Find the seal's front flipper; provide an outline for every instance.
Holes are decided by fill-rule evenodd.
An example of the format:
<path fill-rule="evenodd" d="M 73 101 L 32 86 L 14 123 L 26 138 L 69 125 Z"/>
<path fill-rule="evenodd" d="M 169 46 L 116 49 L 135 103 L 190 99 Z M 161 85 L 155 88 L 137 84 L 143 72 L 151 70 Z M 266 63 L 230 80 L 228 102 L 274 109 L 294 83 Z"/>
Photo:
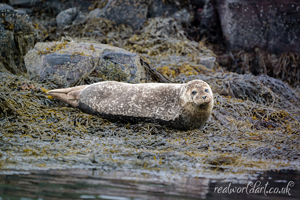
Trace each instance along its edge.
<path fill-rule="evenodd" d="M 67 103 L 73 106 L 74 107 L 78 107 L 78 105 L 79 93 L 88 85 L 81 85 L 83 86 L 70 87 L 72 88 L 57 89 L 48 91 L 47 94 L 52 96 L 54 98 L 58 99 Z"/>

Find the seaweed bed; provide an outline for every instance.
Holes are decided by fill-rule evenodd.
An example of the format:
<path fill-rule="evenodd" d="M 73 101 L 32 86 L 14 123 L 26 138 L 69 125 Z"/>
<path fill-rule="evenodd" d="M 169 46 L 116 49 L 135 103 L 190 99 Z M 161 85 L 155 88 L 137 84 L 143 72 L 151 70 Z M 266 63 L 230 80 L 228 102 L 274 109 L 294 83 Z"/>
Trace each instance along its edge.
<path fill-rule="evenodd" d="M 45 91 L 58 87 L 54 83 L 32 81 L 25 72 L 15 75 L 1 66 L 0 79 L 0 127 L 1 131 L 0 150 L 0 170 L 16 170 L 86 168 L 113 170 L 131 170 L 137 173 L 163 174 L 171 176 L 183 176 L 243 179 L 254 171 L 260 171 L 286 169 L 300 170 L 300 117 L 299 96 L 292 88 L 274 79 L 262 76 L 240 75 L 224 71 L 216 65 L 212 71 L 198 64 L 197 58 L 202 55 L 214 55 L 201 43 L 193 42 L 187 39 L 179 26 L 171 19 L 165 19 L 155 18 L 139 33 L 133 35 L 131 28 L 123 25 L 115 26 L 105 26 L 108 22 L 104 20 L 96 27 L 92 20 L 84 24 L 72 26 L 68 31 L 77 40 L 91 40 L 104 43 L 117 45 L 130 51 L 140 53 L 151 61 L 152 65 L 173 82 L 183 82 L 197 78 L 207 81 L 214 91 L 215 105 L 212 116 L 203 129 L 184 132 L 165 128 L 157 124 L 140 123 L 134 124 L 112 123 L 102 118 L 84 113 L 46 95 Z M 43 25 L 39 25 L 40 38 L 49 37 L 43 34 Z M 166 24 L 172 24 L 172 28 L 180 30 L 168 30 Z M 94 30 L 89 36 L 83 34 L 87 30 Z M 100 31 L 106 35 L 102 36 L 95 35 Z"/>

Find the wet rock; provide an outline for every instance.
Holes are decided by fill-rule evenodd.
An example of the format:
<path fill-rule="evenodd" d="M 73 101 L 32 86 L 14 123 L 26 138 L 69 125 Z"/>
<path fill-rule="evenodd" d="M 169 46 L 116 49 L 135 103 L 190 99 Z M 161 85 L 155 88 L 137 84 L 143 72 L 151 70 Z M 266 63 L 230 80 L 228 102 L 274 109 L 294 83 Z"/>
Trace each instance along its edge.
<path fill-rule="evenodd" d="M 237 98 L 244 100 L 250 100 L 259 103 L 270 105 L 275 99 L 273 99 L 272 94 L 267 87 L 265 87 L 261 84 L 257 78 L 252 75 L 246 74 L 248 75 L 236 75 L 231 77 L 233 78 L 229 78 L 225 81 L 224 82 L 223 87 L 223 91 L 220 92 L 220 94 Z"/>
<path fill-rule="evenodd" d="M 196 26 L 197 32 L 195 33 L 191 32 L 190 34 L 192 35 L 196 35 L 195 39 L 199 40 L 199 35 L 203 36 L 208 39 L 209 42 L 217 43 L 221 45 L 222 45 L 223 41 L 222 36 L 222 32 L 220 26 L 220 22 L 217 9 L 216 2 L 215 0 L 198 0 L 194 1 L 191 1 L 192 7 L 193 5 L 194 15 L 192 19 L 193 23 L 192 24 Z"/>
<path fill-rule="evenodd" d="M 102 10 L 102 9 L 97 8 L 89 12 L 88 17 L 87 15 L 87 20 L 92 20 L 90 19 L 98 18 L 99 15 L 100 17 Z"/>
<path fill-rule="evenodd" d="M 160 17 L 164 15 L 165 17 L 169 17 L 170 16 L 179 10 L 178 6 L 177 6 L 175 1 L 166 2 L 159 0 L 155 0 L 149 5 L 147 17 L 149 18 Z"/>
<path fill-rule="evenodd" d="M 300 40 L 300 14 L 299 16 L 300 3 L 295 1 L 284 1 L 280 0 L 270 1 L 266 0 L 260 1 L 247 1 L 225 0 L 218 0 L 217 2 L 223 33 L 227 42 L 227 49 L 231 51 L 246 50 L 251 50 L 255 47 L 259 47 L 271 53 L 295 52 L 299 54 L 300 50 L 299 44 Z"/>
<path fill-rule="evenodd" d="M 198 20 L 204 28 L 210 29 L 216 23 L 217 19 L 216 13 L 215 6 L 214 2 L 211 0 L 205 0 L 203 8 L 199 8 L 197 11 L 196 16 Z"/>
<path fill-rule="evenodd" d="M 191 12 L 190 14 L 187 9 L 186 10 L 185 8 L 173 14 L 172 17 L 177 20 L 183 23 L 190 23 L 192 18 Z"/>
<path fill-rule="evenodd" d="M 232 155 L 226 155 L 228 156 L 220 155 L 212 155 L 208 157 L 206 157 L 204 162 L 211 165 L 217 165 L 226 164 L 230 164 L 228 165 L 235 163 L 237 159 L 237 157 Z"/>
<path fill-rule="evenodd" d="M 82 13 L 84 12 L 79 11 L 77 15 L 72 23 L 74 25 L 79 24 L 84 22 L 86 18 L 86 14 Z"/>
<path fill-rule="evenodd" d="M 146 20 L 148 7 L 148 1 L 144 0 L 137 0 L 139 1 L 129 0 L 124 1 L 122 0 L 110 0 L 106 5 L 96 16 L 98 18 L 105 18 L 110 20 L 114 22 L 118 25 L 119 24 L 126 24 L 130 25 L 133 29 L 140 29 L 142 25 Z"/>
<path fill-rule="evenodd" d="M 80 10 L 84 12 L 89 12 L 89 8 L 92 4 L 93 0 L 79 0 L 75 1 L 71 0 L 66 0 L 62 1 L 58 0 L 9 0 L 9 4 L 15 8 L 18 8 L 25 9 L 28 11 L 35 13 L 47 13 L 48 15 L 52 15 L 53 17 L 57 16 L 60 12 L 69 8 L 76 7 Z"/>
<path fill-rule="evenodd" d="M 261 104 L 269 105 L 273 105 L 274 107 L 283 108 L 288 109 L 286 108 L 299 107 L 300 105 L 300 98 L 293 88 L 292 88 L 287 84 L 280 80 L 270 77 L 266 75 L 255 76 L 251 74 L 242 75 L 234 73 L 216 73 L 213 75 L 208 75 L 203 74 L 195 75 L 188 76 L 184 74 L 181 74 L 175 78 L 175 82 L 187 82 L 195 79 L 199 79 L 205 81 L 210 85 L 214 85 L 212 88 L 213 92 L 222 95 L 232 98 L 236 98 L 244 101 L 248 101 L 247 100 Z"/>
<path fill-rule="evenodd" d="M 200 64 L 208 68 L 209 69 L 213 69 L 216 59 L 216 57 L 201 57 L 199 63 Z"/>
<path fill-rule="evenodd" d="M 300 107 L 300 98 L 295 92 L 295 91 L 290 88 L 287 84 L 280 80 L 270 77 L 266 75 L 260 75 L 262 76 L 258 76 L 257 78 L 263 86 L 267 87 L 274 93 L 283 97 L 284 100 L 290 101 L 295 103 L 299 105 Z"/>
<path fill-rule="evenodd" d="M 225 80 L 222 81 L 223 85 L 220 87 L 223 89 L 219 90 L 220 94 L 244 100 L 249 100 L 258 103 L 268 105 L 273 105 L 277 107 L 285 108 L 295 106 L 300 106 L 299 101 L 300 103 L 300 97 L 296 94 L 294 90 L 292 89 L 285 83 L 280 80 L 270 77 L 266 75 L 256 76 L 249 74 L 243 75 L 234 74 L 230 75 L 224 75 Z"/>
<path fill-rule="evenodd" d="M 128 52 L 123 49 L 103 44 L 87 43 L 49 42 L 47 43 L 37 43 L 34 48 L 34 49 L 28 52 L 25 58 L 26 67 L 30 76 L 39 81 L 50 81 L 56 84 L 60 87 L 68 87 L 78 84 L 88 76 L 97 78 L 97 81 L 112 80 L 134 83 L 145 82 L 153 79 L 147 75 L 153 74 L 153 70 L 149 72 L 145 62 L 138 54 Z"/>
<path fill-rule="evenodd" d="M 58 27 L 61 27 L 67 25 L 71 25 L 73 21 L 74 21 L 77 16 L 79 12 L 78 8 L 74 7 L 72 8 L 70 8 L 61 12 L 57 15 L 56 20 Z"/>
<path fill-rule="evenodd" d="M 9 3 L 11 6 L 20 7 L 26 8 L 36 5 L 40 4 L 44 1 L 42 0 L 34 0 L 36 1 L 28 0 L 10 0 Z"/>
<path fill-rule="evenodd" d="M 33 47 L 36 38 L 34 34 L 34 29 L 30 20 L 28 16 L 25 12 L 21 11 L 15 10 L 10 6 L 6 4 L 0 4 L 0 17 L 2 21 L 0 24 L 0 63 L 2 63 L 5 68 L 14 73 L 19 73 L 25 70 L 23 66 L 23 57 L 29 49 Z"/>

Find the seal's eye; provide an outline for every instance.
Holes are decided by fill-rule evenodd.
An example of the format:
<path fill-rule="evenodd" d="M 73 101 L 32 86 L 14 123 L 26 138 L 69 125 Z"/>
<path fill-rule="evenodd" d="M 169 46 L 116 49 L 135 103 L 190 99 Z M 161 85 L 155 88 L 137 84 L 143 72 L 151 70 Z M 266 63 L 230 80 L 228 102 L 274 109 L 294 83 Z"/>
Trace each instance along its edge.
<path fill-rule="evenodd" d="M 203 90 L 207 93 L 209 93 L 209 90 L 207 89 Z"/>
<path fill-rule="evenodd" d="M 197 94 L 197 91 L 191 91 L 193 92 L 190 94 L 195 95 Z"/>

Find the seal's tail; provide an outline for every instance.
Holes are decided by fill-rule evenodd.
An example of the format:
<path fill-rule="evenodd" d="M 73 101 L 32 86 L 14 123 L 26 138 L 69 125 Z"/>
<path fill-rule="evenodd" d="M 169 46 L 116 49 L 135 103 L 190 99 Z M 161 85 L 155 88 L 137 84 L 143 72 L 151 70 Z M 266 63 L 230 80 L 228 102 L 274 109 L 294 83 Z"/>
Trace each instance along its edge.
<path fill-rule="evenodd" d="M 55 98 L 65 102 L 73 106 L 74 107 L 78 107 L 78 105 L 79 93 L 88 85 L 80 85 L 82 86 L 78 86 L 69 88 L 57 89 L 48 91 L 47 94 Z"/>

